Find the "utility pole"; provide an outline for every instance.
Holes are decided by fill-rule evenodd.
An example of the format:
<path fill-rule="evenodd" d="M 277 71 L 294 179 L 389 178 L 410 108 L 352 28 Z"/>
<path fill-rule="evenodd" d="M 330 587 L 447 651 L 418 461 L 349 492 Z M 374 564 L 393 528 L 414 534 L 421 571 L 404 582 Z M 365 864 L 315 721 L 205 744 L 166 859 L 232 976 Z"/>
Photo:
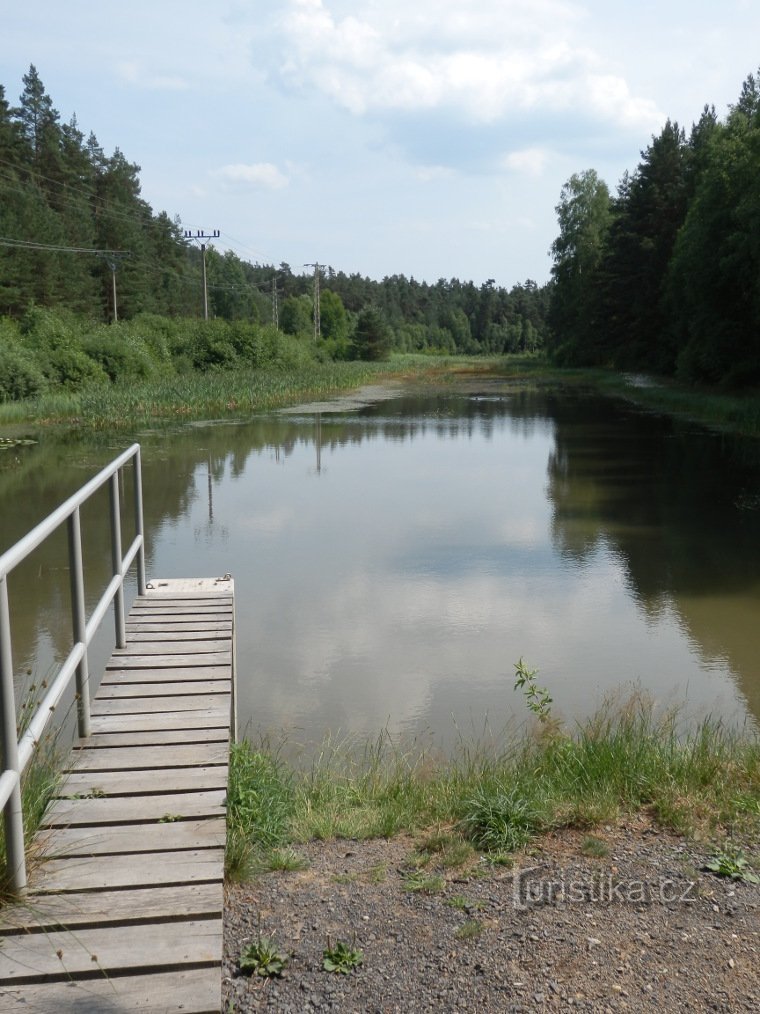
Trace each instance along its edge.
<path fill-rule="evenodd" d="M 129 252 L 111 251 L 96 252 L 107 263 L 111 270 L 112 278 L 113 323 L 118 322 L 117 298 L 116 279 L 116 273 L 120 260 L 130 255 Z"/>
<path fill-rule="evenodd" d="M 321 335 L 320 310 L 320 268 L 325 266 L 315 262 L 316 263 L 308 263 L 303 266 L 314 267 L 314 335 L 315 341 L 319 339 Z"/>
<path fill-rule="evenodd" d="M 277 287 L 277 273 L 275 273 L 272 282 L 272 303 L 273 325 L 276 330 L 279 330 L 278 296 Z"/>
<path fill-rule="evenodd" d="M 204 319 L 208 321 L 208 304 L 207 287 L 206 264 L 205 252 L 207 243 L 205 241 L 210 239 L 219 238 L 221 232 L 215 228 L 211 234 L 207 234 L 202 230 L 197 230 L 194 236 L 190 230 L 185 230 L 184 235 L 186 239 L 198 242 L 202 255 L 202 275 L 203 293 Z"/>

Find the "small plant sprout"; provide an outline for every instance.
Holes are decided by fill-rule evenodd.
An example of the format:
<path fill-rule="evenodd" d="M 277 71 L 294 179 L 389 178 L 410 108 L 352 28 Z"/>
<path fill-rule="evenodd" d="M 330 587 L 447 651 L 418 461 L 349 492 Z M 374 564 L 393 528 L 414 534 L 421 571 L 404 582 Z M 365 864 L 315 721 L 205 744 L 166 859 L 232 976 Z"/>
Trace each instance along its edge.
<path fill-rule="evenodd" d="M 455 938 L 463 940 L 473 939 L 478 936 L 483 932 L 483 927 L 482 923 L 475 919 L 468 919 L 455 931 Z"/>
<path fill-rule="evenodd" d="M 606 842 L 599 838 L 593 835 L 587 835 L 582 843 L 581 850 L 584 855 L 595 858 L 604 858 L 609 855 L 610 849 Z"/>
<path fill-rule="evenodd" d="M 355 936 L 350 947 L 342 941 L 338 939 L 333 946 L 328 935 L 327 945 L 323 952 L 323 967 L 326 971 L 338 974 L 348 974 L 363 963 L 363 952 L 355 948 Z"/>
<path fill-rule="evenodd" d="M 746 858 L 741 851 L 732 849 L 717 852 L 714 858 L 705 864 L 704 869 L 717 875 L 739 881 L 754 884 L 760 883 L 760 877 L 751 868 Z"/>
<path fill-rule="evenodd" d="M 259 935 L 256 940 L 250 944 L 242 951 L 239 964 L 242 973 L 248 975 L 256 975 L 267 978 L 278 977 L 282 975 L 283 970 L 288 962 L 288 957 L 278 950 L 273 938 Z"/>
<path fill-rule="evenodd" d="M 537 670 L 529 670 L 521 657 L 515 665 L 515 678 L 514 689 L 523 691 L 528 709 L 536 715 L 540 721 L 545 722 L 551 717 L 551 705 L 553 701 L 547 689 L 536 684 Z"/>

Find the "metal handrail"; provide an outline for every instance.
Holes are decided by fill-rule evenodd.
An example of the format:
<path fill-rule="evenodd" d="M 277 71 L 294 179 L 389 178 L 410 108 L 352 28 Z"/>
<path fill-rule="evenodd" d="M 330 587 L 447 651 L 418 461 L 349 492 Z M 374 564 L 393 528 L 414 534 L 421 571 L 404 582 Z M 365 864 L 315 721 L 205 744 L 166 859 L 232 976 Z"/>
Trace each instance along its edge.
<path fill-rule="evenodd" d="M 0 556 L 0 699 L 2 739 L 2 770 L 0 774 L 0 806 L 3 810 L 9 888 L 19 894 L 26 886 L 26 866 L 24 852 L 21 777 L 42 736 L 45 726 L 72 679 L 76 678 L 78 731 L 83 738 L 90 734 L 90 709 L 88 649 L 109 607 L 113 601 L 117 648 L 126 644 L 123 585 L 126 574 L 136 559 L 138 593 L 142 595 L 146 589 L 140 445 L 136 443 L 121 454 L 24 537 Z M 7 578 L 11 571 L 65 522 L 67 521 L 73 646 L 52 682 L 22 736 L 18 739 Z M 108 481 L 109 485 L 111 531 L 112 578 L 88 620 L 86 616 L 80 520 L 80 507 Z M 124 554 L 121 545 L 121 509 L 119 491 L 120 472 L 131 460 L 134 468 L 133 480 L 135 537 Z"/>

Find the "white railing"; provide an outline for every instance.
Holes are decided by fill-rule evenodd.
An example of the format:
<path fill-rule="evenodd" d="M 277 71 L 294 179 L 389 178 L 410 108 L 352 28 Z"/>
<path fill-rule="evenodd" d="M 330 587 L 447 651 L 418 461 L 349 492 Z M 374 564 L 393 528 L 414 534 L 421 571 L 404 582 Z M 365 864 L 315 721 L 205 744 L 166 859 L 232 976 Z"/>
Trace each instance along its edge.
<path fill-rule="evenodd" d="M 2 749 L 2 771 L 0 775 L 0 806 L 4 814 L 6 861 L 10 889 L 19 894 L 26 886 L 21 785 L 21 776 L 34 753 L 47 723 L 71 681 L 75 676 L 79 736 L 86 737 L 90 732 L 90 709 L 88 648 L 109 607 L 113 601 L 117 647 L 125 647 L 126 637 L 123 582 L 131 566 L 136 559 L 138 594 L 146 593 L 140 444 L 133 444 L 17 543 L 0 556 L 0 694 Z M 65 522 L 68 526 L 68 555 L 70 575 L 73 646 L 22 735 L 18 738 L 7 577 L 14 568 Z M 86 614 L 80 514 L 80 507 L 108 481 L 110 498 L 112 578 L 88 620 Z M 133 464 L 134 514 L 135 536 L 126 553 L 122 553 L 119 475 L 131 460 Z"/>

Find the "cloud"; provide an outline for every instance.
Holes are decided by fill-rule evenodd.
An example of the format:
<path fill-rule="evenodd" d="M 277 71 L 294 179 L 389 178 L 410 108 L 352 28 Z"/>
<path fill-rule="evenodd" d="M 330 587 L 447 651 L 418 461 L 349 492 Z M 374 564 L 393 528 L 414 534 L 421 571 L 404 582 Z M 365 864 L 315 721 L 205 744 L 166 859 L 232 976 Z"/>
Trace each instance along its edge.
<path fill-rule="evenodd" d="M 504 168 L 522 175 L 538 177 L 542 174 L 545 167 L 551 158 L 551 153 L 548 149 L 540 148 L 528 148 L 507 153 L 502 160 Z"/>
<path fill-rule="evenodd" d="M 288 177 L 272 163 L 264 162 L 263 163 L 245 164 L 240 163 L 227 165 L 213 171 L 213 176 L 228 184 L 245 187 L 269 189 L 274 190 L 286 187 L 289 181 Z"/>
<path fill-rule="evenodd" d="M 574 114 L 581 110 L 598 120 L 648 132 L 663 120 L 654 102 L 633 95 L 625 79 L 611 72 L 604 58 L 581 42 L 579 30 L 584 18 L 583 9 L 568 0 L 505 0 L 489 3 L 476 0 L 419 0 L 414 4 L 393 0 L 379 4 L 358 0 L 349 6 L 345 0 L 289 0 L 281 25 L 286 56 L 278 69 L 284 80 L 301 87 L 315 87 L 353 115 L 412 114 L 445 110 L 472 123 L 488 126 L 535 114 Z"/>
<path fill-rule="evenodd" d="M 133 61 L 122 61 L 117 64 L 117 74 L 126 82 L 146 90 L 165 91 L 183 91 L 189 89 L 189 82 L 183 77 L 172 75 L 157 75 L 147 72 L 140 63 Z"/>

